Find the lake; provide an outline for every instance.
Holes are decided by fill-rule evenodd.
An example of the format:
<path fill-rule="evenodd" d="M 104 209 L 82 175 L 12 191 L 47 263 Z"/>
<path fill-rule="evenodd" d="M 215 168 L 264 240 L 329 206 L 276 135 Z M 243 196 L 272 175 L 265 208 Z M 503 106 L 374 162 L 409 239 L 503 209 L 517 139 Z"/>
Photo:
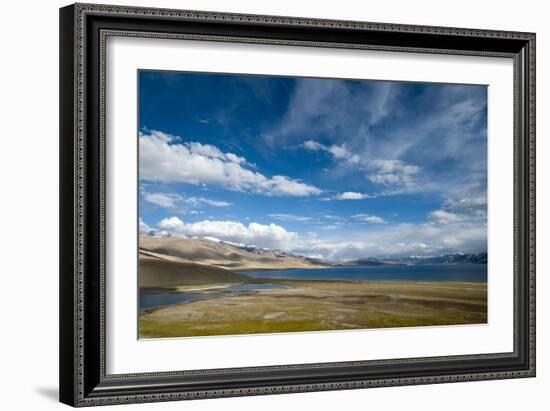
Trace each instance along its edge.
<path fill-rule="evenodd" d="M 297 269 L 277 270 L 247 271 L 242 273 L 255 278 L 272 278 L 304 280 L 384 280 L 407 281 L 444 281 L 467 282 L 487 282 L 487 264 L 466 264 L 446 265 L 440 264 L 438 265 L 397 265 L 341 267 L 317 269 Z"/>
<path fill-rule="evenodd" d="M 167 288 L 141 288 L 139 291 L 139 301 L 140 315 L 147 310 L 160 308 L 185 302 L 190 302 L 214 298 L 228 297 L 232 296 L 241 295 L 257 291 L 264 290 L 286 288 L 286 286 L 282 285 L 266 283 L 256 284 L 252 283 L 248 284 L 239 283 L 231 286 L 201 291 L 184 292 L 180 292 Z"/>
<path fill-rule="evenodd" d="M 266 279 L 327 280 L 356 280 L 431 281 L 480 282 L 487 282 L 487 265 L 481 264 L 462 264 L 458 265 L 410 265 L 343 267 L 316 269 L 299 269 L 248 271 L 242 273 L 252 277 Z M 190 302 L 214 298 L 221 298 L 247 294 L 257 291 L 281 288 L 288 288 L 283 285 L 268 283 L 240 283 L 231 286 L 201 291 L 180 292 L 167 288 L 143 288 L 139 290 L 139 301 L 140 315 L 150 309 L 155 309 L 185 302 Z"/>

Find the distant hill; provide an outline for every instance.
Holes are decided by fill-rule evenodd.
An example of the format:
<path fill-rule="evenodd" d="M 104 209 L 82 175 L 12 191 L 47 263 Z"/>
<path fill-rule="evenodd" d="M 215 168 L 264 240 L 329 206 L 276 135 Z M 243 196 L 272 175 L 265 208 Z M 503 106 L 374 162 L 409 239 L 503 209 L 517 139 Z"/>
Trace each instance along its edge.
<path fill-rule="evenodd" d="M 366 258 L 362 259 L 359 259 L 351 261 L 351 265 L 362 266 L 373 266 L 394 265 L 401 265 L 405 264 L 398 260 L 381 259 L 373 258 Z"/>
<path fill-rule="evenodd" d="M 460 253 L 443 255 L 432 257 L 408 257 L 392 259 L 386 259 L 368 258 L 355 260 L 347 262 L 346 265 L 359 266 L 371 266 L 394 265 L 410 265 L 433 264 L 487 264 L 487 252 L 482 252 L 480 253 L 466 254 Z"/>
<path fill-rule="evenodd" d="M 236 245 L 210 239 L 198 238 L 164 237 L 140 236 L 140 252 L 161 254 L 164 258 L 169 257 L 176 258 L 179 263 L 189 263 L 206 265 L 235 271 L 248 270 L 303 268 L 323 268 L 329 265 L 318 260 L 290 254 L 280 250 L 269 250 L 246 246 Z"/>
<path fill-rule="evenodd" d="M 408 263 L 417 264 L 487 264 L 487 252 L 480 252 L 482 253 L 468 254 L 458 253 L 439 256 L 433 257 L 416 257 L 408 259 L 404 262 Z"/>
<path fill-rule="evenodd" d="M 251 278 L 234 271 L 271 270 L 298 268 L 322 268 L 342 266 L 376 266 L 399 265 L 441 264 L 487 264 L 487 253 L 465 254 L 458 253 L 432 257 L 413 257 L 386 259 L 365 258 L 339 263 L 331 263 L 292 254 L 279 250 L 272 250 L 226 243 L 215 239 L 141 236 L 139 246 L 140 275 L 139 280 L 140 287 L 159 287 L 177 285 L 215 283 L 248 282 Z"/>

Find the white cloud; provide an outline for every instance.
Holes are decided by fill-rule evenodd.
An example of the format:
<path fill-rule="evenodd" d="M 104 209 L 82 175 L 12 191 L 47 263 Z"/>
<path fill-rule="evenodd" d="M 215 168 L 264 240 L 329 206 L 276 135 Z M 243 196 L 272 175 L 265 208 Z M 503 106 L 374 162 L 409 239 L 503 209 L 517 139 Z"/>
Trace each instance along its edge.
<path fill-rule="evenodd" d="M 234 221 L 227 221 L 205 220 L 193 223 L 185 223 L 177 217 L 164 218 L 159 222 L 158 227 L 161 231 L 175 235 L 203 237 L 214 237 L 220 240 L 251 245 L 258 247 L 288 249 L 292 240 L 296 238 L 297 234 L 289 231 L 278 225 L 274 224 L 265 225 L 253 222 L 247 225 Z"/>
<path fill-rule="evenodd" d="M 310 136 L 326 133 L 336 137 L 359 137 L 354 133 L 358 131 L 365 132 L 369 126 L 386 117 L 389 111 L 387 103 L 391 101 L 395 88 L 392 82 L 374 82 L 365 87 L 358 87 L 350 82 L 344 82 L 340 80 L 314 79 L 305 79 L 296 81 L 296 86 L 287 107 L 287 111 L 274 130 L 270 130 L 270 134 L 274 134 L 288 139 L 303 135 Z M 350 136 L 351 131 L 354 135 Z"/>
<path fill-rule="evenodd" d="M 435 87 L 427 86 L 419 96 L 410 96 L 404 86 L 395 83 L 383 82 L 357 84 L 349 82 L 320 80 L 314 81 L 308 79 L 298 82 L 289 102 L 287 111 L 277 126 L 269 132 L 280 140 L 288 140 L 291 147 L 293 141 L 308 140 L 303 145 L 306 149 L 328 151 L 328 147 L 345 147 L 349 155 L 338 163 L 338 169 L 331 172 L 364 174 L 374 184 L 383 185 L 383 195 L 392 195 L 422 191 L 438 192 L 443 197 L 448 197 L 449 191 L 468 186 L 475 180 L 479 180 L 481 192 L 486 191 L 487 143 L 486 125 L 487 92 L 485 87 L 465 85 L 439 85 Z M 414 103 L 429 108 L 422 110 L 410 109 Z M 392 172 L 382 162 L 395 162 Z M 322 144 L 314 140 L 321 135 L 324 139 Z M 407 166 L 417 167 L 417 172 Z"/>
<path fill-rule="evenodd" d="M 353 236 L 354 240 L 350 241 L 350 234 L 334 236 L 325 238 L 311 237 L 301 237 L 293 242 L 292 252 L 300 255 L 311 254 L 322 255 L 324 259 L 338 261 L 370 257 L 382 257 L 433 256 L 459 252 L 478 252 L 486 250 L 486 228 L 476 223 L 461 222 L 456 224 L 438 225 L 429 223 L 419 224 L 400 224 L 392 226 L 384 226 L 359 233 L 355 232 Z"/>
<path fill-rule="evenodd" d="M 313 140 L 308 140 L 303 143 L 305 148 L 314 151 L 321 150 L 325 150 L 327 149 L 326 146 Z"/>
<path fill-rule="evenodd" d="M 183 204 L 188 205 L 198 206 L 202 204 L 209 205 L 215 207 L 227 207 L 233 204 L 232 203 L 225 201 L 209 199 L 209 198 L 193 196 L 187 196 L 176 193 L 152 193 L 142 190 L 143 198 L 147 201 L 164 208 L 174 209 L 179 208 L 179 206 Z"/>
<path fill-rule="evenodd" d="M 291 214 L 281 213 L 273 213 L 267 215 L 275 220 L 284 221 L 307 222 L 312 220 L 312 218 L 310 217 L 300 216 Z"/>
<path fill-rule="evenodd" d="M 174 208 L 177 197 L 176 198 L 172 195 L 160 193 L 144 193 L 143 197 L 147 201 L 157 205 L 161 207 L 168 208 Z"/>
<path fill-rule="evenodd" d="M 412 189 L 416 187 L 415 175 L 420 172 L 420 167 L 406 163 L 400 160 L 376 159 L 368 162 L 367 167 L 368 171 L 367 178 L 374 183 L 386 185 L 395 185 L 402 186 L 408 189 Z"/>
<path fill-rule="evenodd" d="M 460 210 L 466 212 L 470 212 L 485 211 L 486 213 L 487 207 L 487 197 L 485 193 L 467 197 L 463 197 L 456 199 L 451 198 L 446 200 L 445 204 L 448 208 L 456 210 Z"/>
<path fill-rule="evenodd" d="M 336 195 L 334 198 L 338 200 L 360 200 L 365 199 L 370 197 L 370 195 L 362 193 L 356 192 L 343 192 L 343 193 Z"/>
<path fill-rule="evenodd" d="M 240 164 L 246 164 L 246 162 L 245 158 L 241 157 L 238 156 L 232 153 L 227 153 L 226 155 L 227 159 L 233 162 Z"/>
<path fill-rule="evenodd" d="M 140 217 L 139 220 L 139 234 L 142 235 L 148 235 L 152 230 Z"/>
<path fill-rule="evenodd" d="M 378 223 L 367 231 L 351 231 L 344 234 L 336 230 L 340 226 L 330 224 L 325 227 L 323 237 L 318 233 L 298 233 L 290 231 L 277 224 L 266 225 L 253 222 L 246 225 L 237 221 L 227 221 L 205 220 L 187 224 L 177 217 L 162 219 L 153 230 L 140 220 L 140 233 L 145 234 L 171 235 L 176 236 L 209 237 L 232 243 L 250 245 L 263 248 L 280 249 L 300 255 L 316 255 L 328 260 L 338 261 L 369 257 L 431 256 L 459 252 L 477 252 L 486 250 L 486 227 L 475 222 L 462 221 L 451 224 L 436 224 L 432 223 L 412 224 L 382 225 L 376 216 L 364 215 L 355 215 L 371 223 Z"/>
<path fill-rule="evenodd" d="M 350 155 L 349 151 L 346 149 L 344 145 L 339 146 L 337 145 L 333 145 L 329 147 L 328 146 L 328 150 L 335 158 L 340 159 L 344 159 L 349 157 Z"/>
<path fill-rule="evenodd" d="M 379 224 L 386 224 L 387 222 L 386 220 L 381 217 L 375 215 L 371 215 L 362 213 L 358 214 L 356 214 L 351 217 L 355 219 L 362 222 L 368 223 Z"/>
<path fill-rule="evenodd" d="M 418 166 L 394 159 L 370 159 L 366 156 L 352 153 L 344 144 L 340 145 L 332 145 L 328 146 L 312 140 L 307 140 L 303 145 L 306 149 L 316 151 L 325 151 L 332 154 L 334 158 L 353 168 L 362 170 L 367 173 L 366 177 L 373 183 L 396 187 L 399 189 L 384 194 L 395 194 L 420 188 L 416 181 L 416 175 L 422 170 Z M 347 199 L 341 197 L 336 199 Z"/>
<path fill-rule="evenodd" d="M 285 176 L 276 175 L 269 180 L 263 181 L 259 192 L 264 192 L 269 195 L 282 196 L 302 196 L 317 195 L 321 193 L 321 190 L 313 186 L 299 182 L 299 181 L 291 179 Z"/>
<path fill-rule="evenodd" d="M 269 178 L 258 172 L 250 169 L 251 165 L 247 163 L 245 159 L 232 153 L 224 153 L 215 146 L 196 142 L 177 143 L 180 138 L 158 131 L 140 132 L 139 140 L 140 148 L 140 178 L 144 180 L 167 182 L 182 182 L 195 185 L 208 184 L 220 185 L 228 189 L 238 191 L 247 191 L 276 196 L 307 196 L 320 194 L 321 190 L 313 186 L 285 176 L 277 175 Z"/>
<path fill-rule="evenodd" d="M 333 155 L 334 158 L 339 159 L 345 159 L 350 160 L 353 156 L 348 150 L 345 145 L 332 145 L 328 146 L 313 140 L 308 140 L 303 143 L 304 148 L 314 151 L 325 151 Z"/>
<path fill-rule="evenodd" d="M 224 201 L 214 200 L 202 197 L 188 197 L 187 200 L 191 202 L 203 203 L 209 205 L 216 207 L 226 207 L 232 205 L 232 203 Z"/>
<path fill-rule="evenodd" d="M 458 214 L 446 211 L 439 209 L 441 210 L 436 210 L 429 213 L 428 216 L 429 220 L 435 223 L 442 224 L 447 224 L 456 223 L 462 221 L 464 218 Z"/>

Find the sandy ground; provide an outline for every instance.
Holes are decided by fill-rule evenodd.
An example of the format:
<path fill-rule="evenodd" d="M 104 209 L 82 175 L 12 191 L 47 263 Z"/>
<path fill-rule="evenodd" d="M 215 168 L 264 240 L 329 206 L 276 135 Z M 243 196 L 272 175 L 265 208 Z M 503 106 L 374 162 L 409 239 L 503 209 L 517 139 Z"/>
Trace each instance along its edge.
<path fill-rule="evenodd" d="M 438 325 L 477 324 L 487 323 L 487 285 L 483 283 L 421 282 L 409 281 L 315 281 L 275 280 L 279 284 L 285 284 L 288 288 L 259 291 L 243 295 L 184 303 L 148 312 L 140 316 L 140 337 L 145 338 L 174 337 L 308 331 Z"/>

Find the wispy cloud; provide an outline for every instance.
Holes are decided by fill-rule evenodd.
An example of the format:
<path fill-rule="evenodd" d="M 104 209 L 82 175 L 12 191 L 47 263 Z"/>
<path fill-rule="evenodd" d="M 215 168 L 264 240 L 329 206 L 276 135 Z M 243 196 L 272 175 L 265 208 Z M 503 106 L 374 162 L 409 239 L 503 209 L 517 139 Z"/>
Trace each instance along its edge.
<path fill-rule="evenodd" d="M 399 160 L 393 160 L 377 159 L 369 161 L 366 165 L 368 172 L 367 176 L 370 181 L 379 184 L 395 186 L 399 186 L 407 190 L 412 190 L 417 188 L 417 182 L 414 177 L 420 172 L 420 167 L 415 165 L 407 164 Z"/>
<path fill-rule="evenodd" d="M 267 215 L 270 217 L 276 220 L 283 221 L 308 222 L 312 220 L 312 218 L 310 217 L 281 213 L 272 213 Z"/>
<path fill-rule="evenodd" d="M 370 191 L 382 195 L 394 195 L 419 192 L 435 192 L 449 199 L 451 190 L 466 190 L 474 180 L 480 187 L 479 193 L 486 191 L 486 88 L 479 86 L 434 84 L 424 85 L 384 82 L 361 83 L 352 81 L 318 81 L 300 80 L 291 98 L 286 114 L 270 133 L 283 140 L 303 139 L 302 147 L 308 150 L 331 153 L 337 168 L 334 172 L 361 175 L 374 186 Z"/>
<path fill-rule="evenodd" d="M 168 208 L 175 208 L 175 203 L 181 196 L 173 194 L 155 193 L 144 193 L 143 197 L 147 201 L 161 207 Z"/>
<path fill-rule="evenodd" d="M 352 218 L 358 221 L 367 223 L 378 224 L 387 224 L 388 222 L 383 218 L 375 215 L 371 215 L 363 213 L 359 213 L 352 216 Z"/>
<path fill-rule="evenodd" d="M 340 160 L 344 160 L 352 164 L 358 164 L 360 161 L 360 157 L 357 155 L 352 153 L 348 150 L 344 144 L 340 145 L 332 145 L 328 146 L 313 140 L 307 140 L 302 146 L 308 150 L 315 151 L 323 151 L 329 153 L 336 159 Z"/>
<path fill-rule="evenodd" d="M 284 138 L 292 139 L 296 136 L 330 135 L 336 138 L 344 137 L 348 131 L 360 131 L 367 132 L 369 127 L 387 116 L 391 102 L 395 96 L 394 84 L 389 82 L 375 82 L 365 83 L 359 88 L 358 83 L 324 79 L 305 79 L 297 81 L 286 112 L 273 134 L 277 134 Z M 341 141 L 345 141 L 353 136 L 349 135 Z"/>
<path fill-rule="evenodd" d="M 335 224 L 330 224 L 328 225 L 324 225 L 319 228 L 322 230 L 329 231 L 341 229 L 341 225 Z"/>
<path fill-rule="evenodd" d="M 142 190 L 142 195 L 145 200 L 160 207 L 171 209 L 176 209 L 186 205 L 187 206 L 191 205 L 192 206 L 207 205 L 215 207 L 227 207 L 232 205 L 232 203 L 225 201 L 209 199 L 209 198 L 193 196 L 187 196 L 177 193 L 166 193 L 156 192 L 152 193 Z"/>
<path fill-rule="evenodd" d="M 385 191 L 382 195 L 397 194 L 404 192 L 409 192 L 426 188 L 427 186 L 418 184 L 416 178 L 421 170 L 419 166 L 406 163 L 400 160 L 388 159 L 372 159 L 366 156 L 353 153 L 344 145 L 334 145 L 328 146 L 313 140 L 307 140 L 302 146 L 308 150 L 329 152 L 337 162 L 338 161 L 365 174 L 368 179 L 375 184 L 392 187 L 392 191 Z M 364 198 L 356 195 L 360 193 L 352 193 L 348 192 L 334 198 L 336 199 L 360 199 L 374 196 L 372 195 L 363 194 Z M 353 195 L 346 197 L 347 194 L 356 194 L 355 197 Z"/>
<path fill-rule="evenodd" d="M 428 216 L 430 221 L 440 224 L 445 224 L 456 223 L 461 221 L 465 218 L 457 214 L 447 211 L 441 209 L 430 212 Z"/>
<path fill-rule="evenodd" d="M 460 212 L 464 214 L 479 217 L 485 217 L 487 214 L 487 197 L 485 193 L 458 193 L 458 197 L 451 197 L 446 199 L 444 203 L 445 207 L 451 210 Z"/>

